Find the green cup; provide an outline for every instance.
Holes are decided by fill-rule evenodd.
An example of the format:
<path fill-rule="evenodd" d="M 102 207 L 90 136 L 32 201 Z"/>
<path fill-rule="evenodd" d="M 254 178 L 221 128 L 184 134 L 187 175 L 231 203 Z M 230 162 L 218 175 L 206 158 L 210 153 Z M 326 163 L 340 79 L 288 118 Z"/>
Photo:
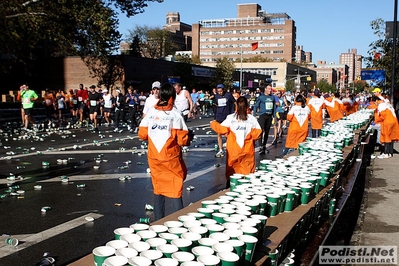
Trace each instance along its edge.
<path fill-rule="evenodd" d="M 244 256 L 243 255 L 244 248 L 245 246 L 245 242 L 241 240 L 235 239 L 231 239 L 224 242 L 225 243 L 229 244 L 234 247 L 234 252 L 240 257 Z"/>
<path fill-rule="evenodd" d="M 286 201 L 287 193 L 285 192 L 280 192 L 278 193 L 280 197 L 279 213 L 285 212 L 284 211 Z"/>
<path fill-rule="evenodd" d="M 275 194 L 268 194 L 267 197 L 267 201 L 266 216 L 271 217 L 273 217 L 277 215 L 278 213 L 278 204 L 280 197 L 279 195 Z"/>
<path fill-rule="evenodd" d="M 320 184 L 321 186 L 326 187 L 329 180 L 330 174 L 330 172 L 326 171 L 320 171 L 320 178 L 321 176 Z"/>
<path fill-rule="evenodd" d="M 242 179 L 243 177 L 244 176 L 236 175 L 231 175 L 230 178 L 230 190 L 233 191 L 234 191 L 236 187 L 238 184 L 238 180 Z"/>
<path fill-rule="evenodd" d="M 295 197 L 295 192 L 293 191 L 289 191 L 288 193 L 287 191 L 286 197 L 287 195 L 286 200 L 284 208 L 284 212 L 291 212 L 293 209 Z"/>
<path fill-rule="evenodd" d="M 309 203 L 311 192 L 312 186 L 310 185 L 302 184 L 300 185 L 301 191 L 301 204 L 304 205 Z"/>
<path fill-rule="evenodd" d="M 244 235 L 239 236 L 239 240 L 243 241 L 245 244 L 244 259 L 246 264 L 250 264 L 252 260 L 257 242 L 258 242 L 258 239 L 256 237 L 244 234 Z"/>
<path fill-rule="evenodd" d="M 161 244 L 156 247 L 156 250 L 161 251 L 166 258 L 171 258 L 173 253 L 177 252 L 179 249 L 178 247 L 172 244 Z"/>
<path fill-rule="evenodd" d="M 92 252 L 94 256 L 94 262 L 96 266 L 102 266 L 104 261 L 109 257 L 113 256 L 115 253 L 115 249 L 111 247 L 107 246 L 100 246 L 98 247 L 94 248 Z"/>
<path fill-rule="evenodd" d="M 274 251 L 269 253 L 268 255 L 271 261 L 270 264 L 273 265 L 277 265 L 277 264 L 279 257 L 279 252 L 277 249 Z"/>
<path fill-rule="evenodd" d="M 171 244 L 172 244 L 178 247 L 180 251 L 190 252 L 192 247 L 193 243 L 191 240 L 182 238 L 172 239 Z"/>
<path fill-rule="evenodd" d="M 333 215 L 335 210 L 336 199 L 332 199 L 330 202 L 329 207 L 329 215 Z"/>
<path fill-rule="evenodd" d="M 232 252 L 221 252 L 217 253 L 217 255 L 220 259 L 221 260 L 221 264 L 218 265 L 225 266 L 237 266 L 240 260 L 240 257 L 236 254 Z"/>
<path fill-rule="evenodd" d="M 224 218 L 229 216 L 227 215 L 229 214 L 224 213 L 216 212 L 218 213 L 213 212 L 215 213 L 212 213 L 212 219 L 213 219 L 219 224 L 223 224 L 225 222 Z"/>
<path fill-rule="evenodd" d="M 15 238 L 7 238 L 5 241 L 6 244 L 9 245 L 13 246 L 17 246 L 19 242 L 19 240 Z"/>
<path fill-rule="evenodd" d="M 205 217 L 210 218 L 212 218 L 212 213 L 215 212 L 211 209 L 205 208 L 198 208 L 197 211 L 199 213 L 201 213 L 205 215 Z"/>

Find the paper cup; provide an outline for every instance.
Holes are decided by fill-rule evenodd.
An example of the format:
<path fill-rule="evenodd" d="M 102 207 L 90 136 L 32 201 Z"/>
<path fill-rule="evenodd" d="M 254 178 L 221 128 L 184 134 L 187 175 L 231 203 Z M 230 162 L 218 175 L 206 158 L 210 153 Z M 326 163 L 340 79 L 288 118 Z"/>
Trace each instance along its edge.
<path fill-rule="evenodd" d="M 138 241 L 136 242 L 130 243 L 129 246 L 130 247 L 134 249 L 140 253 L 141 252 L 146 251 L 144 250 L 149 250 L 151 248 L 149 244 L 143 241 Z"/>
<path fill-rule="evenodd" d="M 141 252 L 140 255 L 141 257 L 145 257 L 151 260 L 152 261 L 154 261 L 161 258 L 163 255 L 163 253 L 162 252 L 158 250 L 154 250 L 150 249 L 151 250 L 146 250 Z"/>
<path fill-rule="evenodd" d="M 204 214 L 206 216 L 204 217 L 211 218 L 212 218 L 212 213 L 215 212 L 211 209 L 205 208 L 199 208 L 196 210 L 200 213 Z"/>
<path fill-rule="evenodd" d="M 216 224 L 217 222 L 213 219 L 208 218 L 204 218 L 199 220 L 201 223 L 201 225 L 205 226 L 209 224 Z"/>
<path fill-rule="evenodd" d="M 239 236 L 239 240 L 243 241 L 245 244 L 245 256 L 244 256 L 246 263 L 251 263 L 253 257 L 256 244 L 258 241 L 258 239 L 256 237 L 243 234 L 245 235 Z"/>
<path fill-rule="evenodd" d="M 293 209 L 294 204 L 295 192 L 293 191 L 289 191 L 291 192 L 287 192 L 287 194 L 285 195 L 287 195 L 285 204 L 284 208 L 284 212 L 291 212 Z"/>
<path fill-rule="evenodd" d="M 181 234 L 181 238 L 187 239 L 192 241 L 192 245 L 195 246 L 199 245 L 198 244 L 198 240 L 201 239 L 201 235 L 196 233 L 188 232 Z"/>
<path fill-rule="evenodd" d="M 185 228 L 188 228 L 194 226 L 199 226 L 203 224 L 198 220 L 187 220 L 189 221 L 185 221 L 183 224 Z"/>
<path fill-rule="evenodd" d="M 174 227 L 182 227 L 183 225 L 184 224 L 180 221 L 168 221 L 163 224 L 169 228 Z"/>
<path fill-rule="evenodd" d="M 202 263 L 206 266 L 218 266 L 220 262 L 221 261 L 219 257 L 215 255 L 202 255 L 198 257 L 197 260 L 198 261 Z"/>
<path fill-rule="evenodd" d="M 156 232 L 157 234 L 161 233 L 166 232 L 168 231 L 168 227 L 164 225 L 151 225 L 149 228 L 149 230 Z"/>
<path fill-rule="evenodd" d="M 242 230 L 238 229 L 226 229 L 228 230 L 224 230 L 223 233 L 227 234 L 230 238 L 231 239 L 238 239 L 239 236 L 243 234 L 244 234 Z"/>
<path fill-rule="evenodd" d="M 202 255 L 210 255 L 214 254 L 214 250 L 210 247 L 204 246 L 195 246 L 197 247 L 193 247 L 191 251 L 197 258 Z"/>
<path fill-rule="evenodd" d="M 202 208 L 207 208 L 208 205 L 212 205 L 217 204 L 215 201 L 211 200 L 204 200 L 206 201 L 201 201 Z"/>
<path fill-rule="evenodd" d="M 169 233 L 161 233 L 160 232 L 159 237 L 166 239 L 168 243 L 172 243 L 170 242 L 174 239 L 176 239 L 180 237 L 175 234 Z"/>
<path fill-rule="evenodd" d="M 208 229 L 206 227 L 202 226 L 195 226 L 188 228 L 189 232 L 196 233 L 201 235 L 201 237 L 206 237 L 207 233 L 208 233 Z"/>
<path fill-rule="evenodd" d="M 105 266 L 123 266 L 127 264 L 129 259 L 123 256 L 112 256 L 105 259 L 105 260 L 102 265 Z"/>
<path fill-rule="evenodd" d="M 309 203 L 312 186 L 310 185 L 302 184 L 300 185 L 301 191 L 301 204 L 304 205 Z"/>
<path fill-rule="evenodd" d="M 181 215 L 183 216 L 179 216 L 178 219 L 182 224 L 181 226 L 183 226 L 183 223 L 187 221 L 194 220 L 196 220 L 196 217 L 195 216 L 185 215 Z M 166 224 L 168 222 L 165 222 L 165 226 Z"/>
<path fill-rule="evenodd" d="M 103 263 L 107 258 L 112 256 L 115 254 L 115 250 L 113 247 L 107 246 L 99 246 L 99 247 L 94 248 L 92 252 L 94 256 L 94 261 L 97 266 L 99 266 L 103 265 Z"/>
<path fill-rule="evenodd" d="M 123 240 L 129 243 L 129 244 L 135 242 L 140 241 L 141 239 L 141 237 L 139 235 L 135 234 L 125 234 L 120 237 L 120 240 Z"/>
<path fill-rule="evenodd" d="M 180 265 L 183 266 L 204 266 L 204 264 L 200 262 L 196 261 L 186 261 L 188 262 L 184 262 Z"/>
<path fill-rule="evenodd" d="M 330 173 L 327 171 L 320 171 L 320 173 L 319 174 L 321 178 L 320 183 L 321 186 L 326 187 L 327 183 L 328 185 L 329 176 L 330 178 Z"/>
<path fill-rule="evenodd" d="M 156 250 L 157 246 L 162 245 L 167 243 L 167 240 L 159 237 L 154 237 L 156 238 L 151 238 L 146 240 L 145 242 L 149 244 L 151 248 L 152 249 Z"/>
<path fill-rule="evenodd" d="M 275 194 L 268 194 L 267 197 L 267 202 L 268 200 L 266 211 L 266 216 L 271 217 L 273 217 L 277 215 L 278 213 L 278 204 L 280 197 L 279 195 Z"/>
<path fill-rule="evenodd" d="M 128 261 L 129 265 L 134 266 L 150 266 L 152 265 L 152 261 L 149 259 L 145 257 L 136 256 L 138 257 L 133 257 L 128 259 Z"/>
<path fill-rule="evenodd" d="M 155 231 L 149 230 L 143 230 L 138 232 L 137 231 L 137 235 L 139 235 L 142 239 L 144 241 L 149 240 L 147 239 L 153 238 L 157 236 L 157 233 Z"/>
<path fill-rule="evenodd" d="M 240 258 L 238 255 L 232 252 L 220 252 L 216 255 L 220 258 L 221 262 L 220 266 L 237 266 L 239 262 Z"/>
<path fill-rule="evenodd" d="M 219 233 L 214 233 L 209 235 L 209 237 L 214 239 L 218 241 L 218 242 L 222 242 L 226 241 L 230 239 L 229 235 L 226 234 L 221 232 L 217 232 Z"/>
<path fill-rule="evenodd" d="M 208 228 L 209 234 L 210 234 L 218 232 L 223 232 L 225 229 L 225 227 L 219 224 L 209 224 L 207 225 L 206 226 L 207 230 Z"/>
<path fill-rule="evenodd" d="M 133 230 L 136 232 L 138 232 L 144 230 L 148 230 L 149 226 L 148 224 L 136 223 L 137 224 L 133 224 L 128 227 L 135 229 Z"/>
<path fill-rule="evenodd" d="M 172 258 L 176 260 L 181 264 L 181 263 L 189 261 L 193 261 L 195 258 L 195 256 L 191 253 L 189 252 L 179 251 L 172 254 Z"/>
<path fill-rule="evenodd" d="M 231 245 L 234 249 L 234 251 L 240 258 L 243 254 L 245 243 L 243 241 L 234 239 L 231 239 L 224 242 L 227 243 Z"/>
<path fill-rule="evenodd" d="M 205 217 L 205 215 L 201 213 L 197 212 L 191 212 L 186 214 L 189 216 L 193 216 L 198 220 Z"/>
<path fill-rule="evenodd" d="M 213 212 L 215 213 L 212 213 L 212 219 L 213 219 L 219 224 L 223 224 L 225 222 L 224 218 L 229 216 L 227 215 L 229 214 L 224 213 L 216 212 L 218 213 Z"/>
<path fill-rule="evenodd" d="M 178 247 L 172 244 L 163 244 L 156 247 L 156 250 L 161 251 L 164 255 L 166 257 L 170 259 L 173 253 L 178 251 Z"/>
<path fill-rule="evenodd" d="M 184 227 L 171 227 L 173 228 L 169 228 L 168 231 L 168 232 L 176 235 L 180 237 L 182 233 L 184 233 L 188 231 L 188 229 Z"/>
<path fill-rule="evenodd" d="M 212 248 L 213 245 L 217 243 L 219 243 L 216 239 L 210 238 L 202 238 L 198 240 L 199 245 L 202 246 L 206 246 Z"/>
<path fill-rule="evenodd" d="M 172 244 L 176 246 L 182 251 L 188 252 L 191 251 L 191 247 L 193 243 L 192 242 L 191 240 L 182 238 L 178 238 L 171 241 L 171 245 Z"/>
<path fill-rule="evenodd" d="M 114 230 L 114 235 L 116 240 L 120 240 L 120 238 L 121 236 L 126 234 L 130 234 L 134 232 L 134 229 L 133 229 L 129 227 L 125 227 L 123 228 L 119 228 Z"/>
<path fill-rule="evenodd" d="M 106 243 L 106 246 L 109 246 L 115 249 L 115 250 L 129 246 L 128 245 L 128 243 L 126 241 L 122 240 L 111 240 Z"/>
<path fill-rule="evenodd" d="M 217 243 L 212 246 L 212 248 L 216 253 L 225 252 L 233 252 L 234 248 L 234 247 L 229 244 L 224 242 L 225 243 Z"/>
<path fill-rule="evenodd" d="M 138 255 L 138 253 L 135 249 L 131 248 L 123 248 L 119 249 L 115 251 L 115 255 L 119 256 L 123 256 L 127 258 L 128 259 L 132 257 L 134 257 Z"/>
<path fill-rule="evenodd" d="M 241 227 L 240 229 L 243 233 L 244 235 L 248 235 L 256 237 L 258 232 L 258 229 L 257 228 L 248 226 L 243 226 L 245 227 Z"/>
<path fill-rule="evenodd" d="M 176 260 L 172 258 L 161 258 L 157 260 L 156 260 L 154 264 L 156 266 L 178 266 L 179 264 L 180 263 Z"/>

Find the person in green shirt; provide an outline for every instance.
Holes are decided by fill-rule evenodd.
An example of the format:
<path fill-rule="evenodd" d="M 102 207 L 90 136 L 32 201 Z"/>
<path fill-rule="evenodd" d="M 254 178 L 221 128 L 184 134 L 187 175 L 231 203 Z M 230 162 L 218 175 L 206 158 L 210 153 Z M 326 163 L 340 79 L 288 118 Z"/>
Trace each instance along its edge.
<path fill-rule="evenodd" d="M 37 95 L 34 91 L 29 89 L 29 87 L 26 83 L 21 85 L 20 89 L 22 90 L 21 93 L 21 97 L 22 107 L 24 110 L 24 117 L 25 115 L 24 122 L 24 127 L 27 131 L 30 120 L 33 124 L 33 119 L 31 115 L 35 99 L 36 101 L 38 97 Z"/>

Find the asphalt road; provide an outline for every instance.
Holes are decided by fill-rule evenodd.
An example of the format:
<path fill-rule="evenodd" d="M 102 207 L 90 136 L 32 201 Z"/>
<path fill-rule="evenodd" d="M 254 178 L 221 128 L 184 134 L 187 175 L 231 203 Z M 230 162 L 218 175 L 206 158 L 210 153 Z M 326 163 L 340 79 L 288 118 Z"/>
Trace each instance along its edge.
<path fill-rule="evenodd" d="M 91 253 L 93 248 L 104 244 L 114 238 L 113 230 L 120 227 L 126 227 L 137 222 L 143 217 L 153 218 L 152 212 L 144 210 L 147 203 L 153 205 L 151 177 L 147 170 L 148 166 L 145 145 L 135 134 L 127 132 L 115 133 L 112 128 L 100 127 L 100 132 L 96 133 L 84 128 L 77 129 L 57 128 L 42 130 L 36 133 L 21 134 L 15 124 L 3 125 L 0 137 L 0 194 L 4 197 L 0 199 L 0 232 L 2 236 L 0 244 L 0 265 L 34 265 L 42 259 L 43 253 L 48 252 L 56 259 L 56 265 L 65 265 Z M 183 200 L 185 206 L 224 189 L 225 183 L 224 170 L 225 158 L 214 158 L 216 137 L 209 127 L 210 116 L 201 119 L 190 120 L 187 124 L 195 132 L 195 140 L 183 156 L 188 168 L 188 176 L 184 186 L 194 186 L 192 191 L 184 189 Z M 257 162 L 263 158 L 273 158 L 281 153 L 284 144 L 268 148 L 270 153 L 261 157 L 256 155 Z M 20 243 L 16 246 L 7 245 L 4 241 L 9 237 L 18 239 Z M 40 210 L 48 205 L 51 209 L 44 212 Z M 10 192 L 10 186 L 19 185 Z M 88 222 L 87 217 L 95 218 Z M 171 212 L 167 207 L 167 215 Z M 273 141 L 270 135 L 269 142 Z"/>

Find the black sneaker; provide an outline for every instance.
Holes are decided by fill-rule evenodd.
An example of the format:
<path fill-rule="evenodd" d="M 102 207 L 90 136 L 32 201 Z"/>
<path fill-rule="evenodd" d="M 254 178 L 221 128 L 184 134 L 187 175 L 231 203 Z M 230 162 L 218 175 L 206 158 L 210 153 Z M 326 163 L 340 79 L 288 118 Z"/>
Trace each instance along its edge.
<path fill-rule="evenodd" d="M 273 145 L 277 145 L 277 139 L 274 139 L 272 143 L 270 144 Z"/>
<path fill-rule="evenodd" d="M 266 154 L 266 148 L 264 147 L 260 149 L 259 154 L 259 155 L 263 155 Z"/>

